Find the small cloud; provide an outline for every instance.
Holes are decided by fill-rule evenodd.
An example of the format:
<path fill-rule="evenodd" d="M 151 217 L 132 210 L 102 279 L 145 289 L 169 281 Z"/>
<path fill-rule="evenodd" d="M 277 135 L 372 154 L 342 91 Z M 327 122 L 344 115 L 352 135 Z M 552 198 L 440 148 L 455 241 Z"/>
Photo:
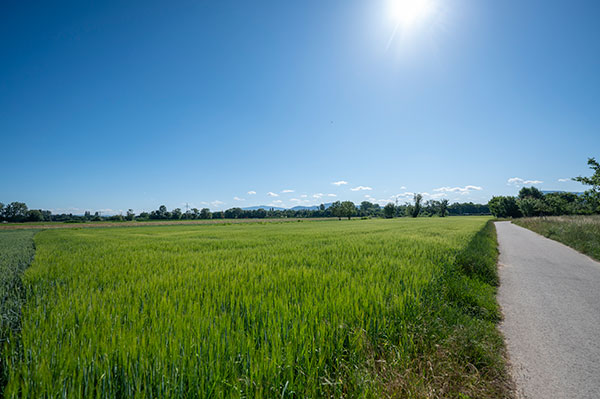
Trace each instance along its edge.
<path fill-rule="evenodd" d="M 256 193 L 256 191 L 250 190 L 252 191 L 248 191 L 247 194 L 250 195 L 255 195 Z"/>
<path fill-rule="evenodd" d="M 275 204 L 280 204 L 284 202 L 281 200 L 275 200 L 271 202 Z"/>
<path fill-rule="evenodd" d="M 405 186 L 401 186 L 401 187 L 399 188 L 403 190 L 407 188 Z"/>
<path fill-rule="evenodd" d="M 352 190 L 350 191 L 355 191 L 368 190 L 368 191 L 372 190 L 372 188 L 367 186 L 358 186 L 350 189 Z"/>
<path fill-rule="evenodd" d="M 281 191 L 283 192 L 281 193 L 292 193 L 295 191 L 291 189 L 286 189 Z"/>
<path fill-rule="evenodd" d="M 330 197 L 337 197 L 337 195 L 335 194 L 328 194 L 325 196 Z"/>
<path fill-rule="evenodd" d="M 291 200 L 290 198 L 290 202 L 299 203 L 303 201 L 301 200 L 296 198 L 292 198 Z"/>
<path fill-rule="evenodd" d="M 271 197 L 278 197 L 279 195 L 275 193 L 271 192 L 268 192 L 267 195 Z"/>
<path fill-rule="evenodd" d="M 332 184 L 339 187 L 339 186 L 343 185 L 347 185 L 349 183 L 346 181 L 341 180 L 339 181 L 334 182 L 330 183 Z"/>
<path fill-rule="evenodd" d="M 324 194 L 320 193 L 317 193 L 312 196 L 312 197 L 317 199 L 322 198 Z"/>
<path fill-rule="evenodd" d="M 214 206 L 216 206 L 216 207 L 224 204 L 224 202 L 217 200 L 213 201 L 210 203 Z"/>
<path fill-rule="evenodd" d="M 464 187 L 443 187 L 434 189 L 433 191 L 444 193 L 452 193 L 456 192 L 462 194 L 467 194 L 472 191 L 480 191 L 484 188 L 477 186 L 472 185 L 468 185 Z"/>
<path fill-rule="evenodd" d="M 566 182 L 572 180 L 568 178 L 560 178 L 559 177 L 558 182 Z"/>
<path fill-rule="evenodd" d="M 398 194 L 393 198 L 406 199 L 411 199 L 414 197 L 414 193 L 412 192 L 406 192 Z"/>
<path fill-rule="evenodd" d="M 536 180 L 526 180 L 518 177 L 508 178 L 507 183 L 508 185 L 512 185 L 519 186 L 530 184 L 542 184 L 543 182 L 544 181 Z"/>
<path fill-rule="evenodd" d="M 244 200 L 246 199 L 242 198 L 236 196 L 235 195 L 234 200 L 239 201 L 246 201 Z"/>
<path fill-rule="evenodd" d="M 304 194 L 299 197 L 303 198 L 307 198 L 309 196 L 305 194 Z"/>
<path fill-rule="evenodd" d="M 444 197 L 446 194 L 442 192 L 442 193 L 431 194 L 427 196 L 427 198 L 434 199 L 436 199 Z M 461 194 L 465 194 L 469 192 L 464 192 Z"/>

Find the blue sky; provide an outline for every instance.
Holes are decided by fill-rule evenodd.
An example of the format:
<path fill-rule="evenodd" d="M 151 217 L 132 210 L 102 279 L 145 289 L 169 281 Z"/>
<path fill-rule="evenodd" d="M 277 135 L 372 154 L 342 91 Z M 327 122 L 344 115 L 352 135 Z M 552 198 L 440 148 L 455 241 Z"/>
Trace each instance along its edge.
<path fill-rule="evenodd" d="M 4 2 L 0 14 L 0 76 L 1 202 L 24 201 L 31 207 L 76 212 L 86 210 L 152 210 L 164 203 L 169 209 L 186 205 L 216 209 L 263 204 L 286 206 L 315 204 L 337 200 L 407 201 L 414 192 L 426 193 L 426 198 L 486 202 L 492 195 L 513 194 L 528 181 L 543 189 L 584 190 L 579 183 L 558 180 L 589 173 L 587 157 L 600 156 L 600 1 L 430 0 L 428 13 L 408 27 L 391 16 L 390 0 L 264 1 L 93 2 Z"/>

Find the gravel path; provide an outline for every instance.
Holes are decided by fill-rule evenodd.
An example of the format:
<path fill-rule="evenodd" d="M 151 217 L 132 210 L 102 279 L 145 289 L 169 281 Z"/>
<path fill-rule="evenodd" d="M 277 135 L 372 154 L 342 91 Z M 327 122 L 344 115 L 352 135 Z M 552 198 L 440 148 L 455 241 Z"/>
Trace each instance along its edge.
<path fill-rule="evenodd" d="M 505 336 L 513 374 L 520 397 L 531 399 L 544 398 L 600 398 L 600 263 L 566 246 L 508 222 L 496 222 L 500 252 L 499 267 L 501 285 L 497 296 L 505 316 L 500 328 Z"/>

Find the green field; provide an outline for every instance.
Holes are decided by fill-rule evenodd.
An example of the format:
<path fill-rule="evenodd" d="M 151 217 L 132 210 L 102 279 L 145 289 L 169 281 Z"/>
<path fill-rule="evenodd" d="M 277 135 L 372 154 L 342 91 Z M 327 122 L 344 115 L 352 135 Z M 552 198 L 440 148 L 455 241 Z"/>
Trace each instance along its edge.
<path fill-rule="evenodd" d="M 36 234 L 36 258 L 23 277 L 29 300 L 23 308 L 21 336 L 5 346 L 6 397 L 65 397 L 69 398 L 148 397 L 226 397 L 273 398 L 296 397 L 499 397 L 506 392 L 502 341 L 494 326 L 500 317 L 494 295 L 496 250 L 493 228 L 484 217 L 433 218 L 217 225 L 48 230 Z"/>
<path fill-rule="evenodd" d="M 0 231 L 0 297 L 2 300 L 0 303 L 0 343 L 4 342 L 8 337 L 11 331 L 16 331 L 20 328 L 19 320 L 20 309 L 25 299 L 25 291 L 22 284 L 21 276 L 26 267 L 29 265 L 34 255 L 35 250 L 33 242 L 34 230 L 21 230 L 19 231 Z"/>

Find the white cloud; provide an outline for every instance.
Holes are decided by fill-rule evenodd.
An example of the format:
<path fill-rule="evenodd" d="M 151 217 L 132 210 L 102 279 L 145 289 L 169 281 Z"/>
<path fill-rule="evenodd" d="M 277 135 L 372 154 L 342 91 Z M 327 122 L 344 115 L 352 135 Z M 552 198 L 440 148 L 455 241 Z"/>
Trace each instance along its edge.
<path fill-rule="evenodd" d="M 526 180 L 518 177 L 508 178 L 507 183 L 509 185 L 513 185 L 518 186 L 530 184 L 542 184 L 543 182 L 544 181 L 536 180 Z"/>
<path fill-rule="evenodd" d="M 268 192 L 267 195 L 271 197 L 278 197 L 279 195 L 275 193 L 271 192 Z"/>
<path fill-rule="evenodd" d="M 246 201 L 244 200 L 246 199 L 242 198 L 236 196 L 235 195 L 234 200 L 239 201 Z"/>
<path fill-rule="evenodd" d="M 355 191 L 368 190 L 368 191 L 372 190 L 372 188 L 367 186 L 358 186 L 350 189 L 352 190 L 350 191 Z"/>
<path fill-rule="evenodd" d="M 327 197 L 338 197 L 336 196 L 338 195 L 334 194 L 329 193 L 331 194 L 326 194 Z"/>
<path fill-rule="evenodd" d="M 250 191 L 248 191 L 247 194 L 251 195 L 255 195 L 256 193 L 256 191 L 252 190 Z"/>
<path fill-rule="evenodd" d="M 217 207 L 218 206 L 225 204 L 224 202 L 217 200 L 211 202 L 212 205 Z"/>
<path fill-rule="evenodd" d="M 307 198 L 309 196 L 305 194 L 304 194 L 299 197 L 303 198 Z"/>
<path fill-rule="evenodd" d="M 281 200 L 275 200 L 271 202 L 275 204 L 280 204 L 284 202 Z"/>
<path fill-rule="evenodd" d="M 347 181 L 339 180 L 341 181 L 332 182 L 331 184 L 338 186 L 338 187 L 342 185 L 347 185 L 348 183 Z"/>
<path fill-rule="evenodd" d="M 281 191 L 283 192 L 281 193 L 292 193 L 295 191 L 291 189 L 286 189 Z"/>
<path fill-rule="evenodd" d="M 559 177 L 558 182 L 566 182 L 572 180 L 568 178 L 560 178 Z"/>
<path fill-rule="evenodd" d="M 480 191 L 484 188 L 477 186 L 472 185 L 468 185 L 464 187 L 443 187 L 434 189 L 433 191 L 437 192 L 446 193 L 454 193 L 467 194 L 472 191 Z"/>
<path fill-rule="evenodd" d="M 444 197 L 446 194 L 442 192 L 443 193 L 430 194 L 426 196 L 426 198 L 431 199 L 436 199 Z M 469 192 L 463 192 L 460 194 L 466 194 Z"/>
<path fill-rule="evenodd" d="M 294 198 L 290 199 L 290 201 L 295 204 L 298 205 L 302 204 L 307 205 L 311 204 L 311 201 L 309 200 L 302 200 L 297 198 Z"/>
<path fill-rule="evenodd" d="M 324 194 L 320 193 L 317 193 L 315 194 L 311 197 L 316 198 L 318 198 L 316 199 L 322 198 Z"/>
<path fill-rule="evenodd" d="M 403 190 L 407 188 L 405 186 L 401 186 L 400 189 L 404 189 Z"/>

